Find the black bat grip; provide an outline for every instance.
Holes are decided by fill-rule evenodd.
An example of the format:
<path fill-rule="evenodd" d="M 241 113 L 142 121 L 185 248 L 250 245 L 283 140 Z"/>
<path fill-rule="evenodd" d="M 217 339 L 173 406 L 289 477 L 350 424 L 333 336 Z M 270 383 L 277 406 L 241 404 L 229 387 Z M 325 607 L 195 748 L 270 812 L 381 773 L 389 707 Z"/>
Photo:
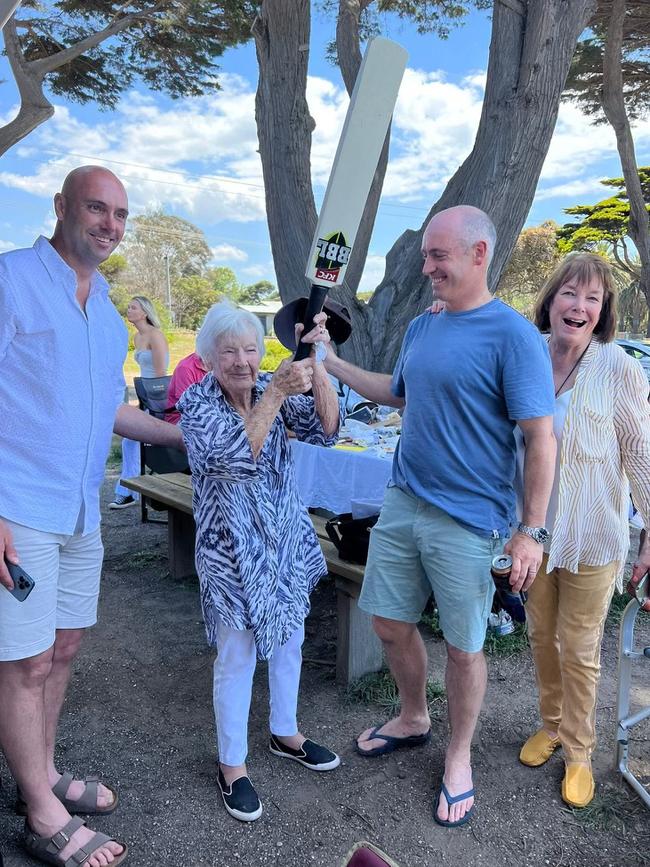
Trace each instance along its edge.
<path fill-rule="evenodd" d="M 321 312 L 327 293 L 327 287 L 312 284 L 306 310 L 302 320 L 304 328 L 302 334 L 307 333 L 314 328 L 314 316 Z M 300 361 L 309 357 L 312 349 L 312 344 L 299 342 L 294 356 L 293 361 Z"/>

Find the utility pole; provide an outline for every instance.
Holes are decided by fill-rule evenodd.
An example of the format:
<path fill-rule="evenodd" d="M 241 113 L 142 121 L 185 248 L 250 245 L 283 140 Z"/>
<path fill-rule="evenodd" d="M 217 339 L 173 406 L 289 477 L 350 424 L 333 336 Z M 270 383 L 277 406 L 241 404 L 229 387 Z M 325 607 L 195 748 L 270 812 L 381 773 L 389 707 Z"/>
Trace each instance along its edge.
<path fill-rule="evenodd" d="M 164 254 L 164 258 L 166 263 L 166 277 L 167 299 L 167 304 L 170 320 L 173 325 L 173 320 L 172 303 L 171 292 L 170 269 L 170 251 L 168 248 Z"/>
<path fill-rule="evenodd" d="M 2 29 L 8 20 L 20 4 L 21 0 L 0 0 L 0 29 Z"/>

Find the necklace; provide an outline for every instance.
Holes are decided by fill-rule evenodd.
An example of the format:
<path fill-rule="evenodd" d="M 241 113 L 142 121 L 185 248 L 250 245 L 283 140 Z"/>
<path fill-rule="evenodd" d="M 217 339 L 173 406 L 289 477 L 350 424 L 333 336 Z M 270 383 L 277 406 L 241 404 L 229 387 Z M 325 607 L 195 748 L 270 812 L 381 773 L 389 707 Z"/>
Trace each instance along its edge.
<path fill-rule="evenodd" d="M 590 344 L 588 343 L 583 351 L 578 358 L 561 384 L 555 392 L 555 398 L 557 398 L 566 383 L 579 365 L 583 358 Z"/>

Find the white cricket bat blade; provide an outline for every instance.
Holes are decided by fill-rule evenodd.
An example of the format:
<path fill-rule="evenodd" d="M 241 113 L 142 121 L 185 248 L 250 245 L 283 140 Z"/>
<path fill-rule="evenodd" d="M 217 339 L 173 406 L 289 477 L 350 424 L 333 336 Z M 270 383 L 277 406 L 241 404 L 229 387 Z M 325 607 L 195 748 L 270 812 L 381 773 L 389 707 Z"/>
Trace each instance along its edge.
<path fill-rule="evenodd" d="M 379 37 L 369 42 L 357 77 L 334 160 L 305 273 L 312 284 L 329 287 L 342 283 L 391 118 L 408 57 L 404 48 L 391 40 Z"/>

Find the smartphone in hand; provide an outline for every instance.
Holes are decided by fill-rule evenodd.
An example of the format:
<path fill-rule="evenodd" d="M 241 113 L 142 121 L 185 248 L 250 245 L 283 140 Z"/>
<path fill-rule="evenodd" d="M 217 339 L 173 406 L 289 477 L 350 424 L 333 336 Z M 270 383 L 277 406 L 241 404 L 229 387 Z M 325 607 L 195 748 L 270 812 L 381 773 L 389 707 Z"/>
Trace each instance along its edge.
<path fill-rule="evenodd" d="M 5 558 L 5 564 L 14 583 L 13 589 L 8 591 L 20 602 L 25 601 L 35 586 L 35 582 L 21 566 L 12 563 Z"/>

